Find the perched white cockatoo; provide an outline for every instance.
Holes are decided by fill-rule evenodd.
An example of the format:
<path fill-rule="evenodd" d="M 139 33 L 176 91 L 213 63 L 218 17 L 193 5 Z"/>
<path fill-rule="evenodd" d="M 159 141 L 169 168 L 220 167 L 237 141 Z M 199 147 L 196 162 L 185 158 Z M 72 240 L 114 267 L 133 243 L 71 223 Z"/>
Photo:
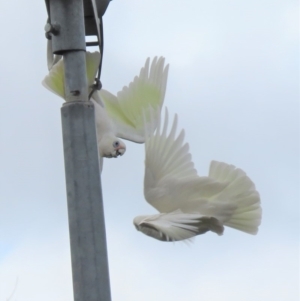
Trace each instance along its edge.
<path fill-rule="evenodd" d="M 136 76 L 130 84 L 122 89 L 116 96 L 105 90 L 95 91 L 92 96 L 91 100 L 94 104 L 97 133 L 97 138 L 100 158 L 101 160 L 100 165 L 102 169 L 102 157 L 112 158 L 124 154 L 126 147 L 121 138 L 138 143 L 145 143 L 145 132 L 152 133 L 156 127 L 160 117 L 161 108 L 163 104 L 165 95 L 169 65 L 164 66 L 165 60 L 162 56 L 158 59 L 155 57 L 150 65 L 150 59 L 148 58 L 143 68 L 141 68 L 139 76 Z M 64 82 L 64 69 L 63 60 L 61 59 L 50 69 L 49 73 L 42 82 L 43 86 L 52 92 L 65 99 Z M 99 52 L 91 53 L 87 51 L 86 56 L 87 81 L 88 79 L 89 92 L 91 92 L 99 65 L 100 57 Z M 154 122 L 150 119 L 150 116 L 154 116 Z M 142 116 L 145 116 L 145 121 Z"/>
<path fill-rule="evenodd" d="M 208 177 L 199 177 L 194 167 L 187 142 L 184 145 L 184 129 L 176 137 L 177 119 L 176 114 L 169 135 L 167 130 L 168 124 L 168 111 L 166 110 L 163 128 L 159 124 L 155 134 L 148 136 L 145 143 L 145 161 L 144 194 L 146 201 L 161 213 L 155 215 L 141 216 L 134 218 L 135 228 L 147 235 L 162 241 L 175 241 L 184 240 L 209 231 L 222 235 L 225 226 L 231 227 L 250 234 L 256 234 L 261 221 L 262 210 L 260 204 L 260 197 L 253 183 L 244 171 L 232 165 L 215 161 L 211 161 Z"/>

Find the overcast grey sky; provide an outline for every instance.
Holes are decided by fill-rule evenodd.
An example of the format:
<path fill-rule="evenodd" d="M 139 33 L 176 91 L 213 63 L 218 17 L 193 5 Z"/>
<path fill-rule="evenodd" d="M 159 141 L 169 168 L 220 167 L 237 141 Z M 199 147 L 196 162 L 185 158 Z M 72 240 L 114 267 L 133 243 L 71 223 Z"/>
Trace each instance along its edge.
<path fill-rule="evenodd" d="M 145 201 L 143 195 L 144 147 L 127 142 L 127 154 L 117 159 L 105 159 L 102 176 L 112 295 L 113 301 L 225 301 L 268 301 L 299 301 L 299 24 L 299 3 L 294 0 L 254 0 L 250 1 L 230 0 L 191 1 L 167 0 L 114 0 L 110 4 L 104 18 L 105 48 L 102 76 L 104 88 L 115 93 L 130 82 L 139 71 L 148 56 L 163 55 L 170 66 L 169 77 L 165 102 L 171 114 L 179 113 L 179 126 L 184 128 L 199 175 L 207 175 L 210 160 L 220 160 L 244 169 L 256 185 L 261 195 L 263 218 L 258 235 L 253 236 L 227 228 L 222 238 L 210 233 L 197 237 L 191 246 L 180 243 L 163 243 L 145 236 L 135 230 L 132 221 L 136 215 L 156 213 Z M 61 99 L 45 90 L 40 83 L 47 72 L 44 31 L 46 12 L 43 1 L 16 1 L 0 1 L 1 49 L 1 70 L 0 133 L 1 137 L 0 178 L 0 300 L 8 300 L 18 278 L 17 290 L 10 301 L 59 301 L 72 300 L 71 271 L 60 116 Z"/>

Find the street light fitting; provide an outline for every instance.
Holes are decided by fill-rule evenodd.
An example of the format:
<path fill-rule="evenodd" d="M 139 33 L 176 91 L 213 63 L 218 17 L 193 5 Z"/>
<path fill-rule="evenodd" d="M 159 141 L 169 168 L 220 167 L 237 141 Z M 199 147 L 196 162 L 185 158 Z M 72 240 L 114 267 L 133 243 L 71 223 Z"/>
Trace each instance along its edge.
<path fill-rule="evenodd" d="M 95 23 L 95 19 L 93 7 L 93 0 L 85 0 L 83 1 L 84 5 L 84 9 L 85 25 L 85 32 L 86 36 L 90 36 L 97 35 L 97 27 Z M 95 3 L 97 8 L 98 18 L 102 18 L 107 9 L 108 5 L 111 0 L 94 0 Z"/>
<path fill-rule="evenodd" d="M 85 36 L 99 36 L 99 32 L 97 27 L 100 26 L 101 21 L 96 19 L 101 19 L 105 13 L 108 6 L 111 0 L 83 0 L 84 14 Z M 55 31 L 55 28 L 59 27 L 60 24 L 56 24 L 54 20 L 52 20 L 51 15 L 50 1 L 54 0 L 45 0 L 48 16 L 48 22 L 45 28 L 46 34 L 46 39 L 51 39 L 52 35 L 56 35 L 58 31 Z M 87 46 L 92 46 L 99 45 L 99 41 L 97 42 L 93 42 L 87 43 Z"/>

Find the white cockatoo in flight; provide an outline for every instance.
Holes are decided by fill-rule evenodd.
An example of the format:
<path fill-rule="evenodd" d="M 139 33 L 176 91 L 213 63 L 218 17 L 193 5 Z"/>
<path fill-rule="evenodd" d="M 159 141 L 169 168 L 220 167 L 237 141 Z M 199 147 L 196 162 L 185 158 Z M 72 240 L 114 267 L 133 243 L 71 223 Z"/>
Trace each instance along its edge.
<path fill-rule="evenodd" d="M 176 114 L 169 135 L 167 130 L 168 124 L 168 113 L 166 109 L 163 127 L 159 124 L 155 134 L 150 133 L 145 143 L 145 160 L 144 193 L 146 201 L 159 211 L 157 215 L 137 216 L 133 221 L 136 229 L 147 235 L 162 241 L 178 241 L 192 238 L 197 235 L 210 231 L 223 235 L 224 225 L 251 234 L 256 234 L 261 221 L 262 210 L 260 204 L 260 197 L 253 183 L 243 170 L 222 162 L 212 161 L 210 165 L 208 176 L 199 177 L 194 167 L 188 144 L 184 142 L 184 129 L 176 137 L 177 119 Z"/>
<path fill-rule="evenodd" d="M 169 65 L 165 66 L 165 59 L 161 56 L 158 60 L 156 56 L 150 65 L 150 59 L 148 58 L 143 68 L 141 68 L 139 76 L 136 76 L 130 84 L 118 92 L 116 96 L 105 90 L 95 91 L 92 96 L 91 100 L 94 104 L 97 133 L 97 137 L 100 160 L 100 166 L 102 169 L 102 157 L 110 158 L 125 154 L 126 147 L 121 138 L 138 143 L 145 143 L 145 131 L 152 133 L 156 127 L 160 117 L 161 108 L 163 104 L 165 95 Z M 49 73 L 42 82 L 43 86 L 52 92 L 65 99 L 64 82 L 64 66 L 62 58 L 50 69 Z M 99 65 L 100 57 L 99 52 L 90 53 L 86 52 L 86 65 L 89 93 L 91 92 Z M 150 116 L 154 116 L 154 122 L 150 120 Z"/>

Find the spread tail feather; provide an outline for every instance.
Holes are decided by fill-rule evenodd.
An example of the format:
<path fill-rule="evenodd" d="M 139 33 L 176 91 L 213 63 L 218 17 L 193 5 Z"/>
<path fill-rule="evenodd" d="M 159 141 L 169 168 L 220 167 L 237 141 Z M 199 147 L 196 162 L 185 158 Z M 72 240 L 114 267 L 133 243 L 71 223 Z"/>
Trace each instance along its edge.
<path fill-rule="evenodd" d="M 224 222 L 224 225 L 251 234 L 257 234 L 259 225 L 261 224 L 262 210 L 260 204 L 260 196 L 256 189 L 254 184 L 244 171 L 232 165 L 216 161 L 212 161 L 210 166 L 209 177 L 213 178 L 221 182 L 229 182 L 229 185 L 221 192 L 216 197 L 217 199 L 229 202 L 237 206 L 230 218 Z"/>

